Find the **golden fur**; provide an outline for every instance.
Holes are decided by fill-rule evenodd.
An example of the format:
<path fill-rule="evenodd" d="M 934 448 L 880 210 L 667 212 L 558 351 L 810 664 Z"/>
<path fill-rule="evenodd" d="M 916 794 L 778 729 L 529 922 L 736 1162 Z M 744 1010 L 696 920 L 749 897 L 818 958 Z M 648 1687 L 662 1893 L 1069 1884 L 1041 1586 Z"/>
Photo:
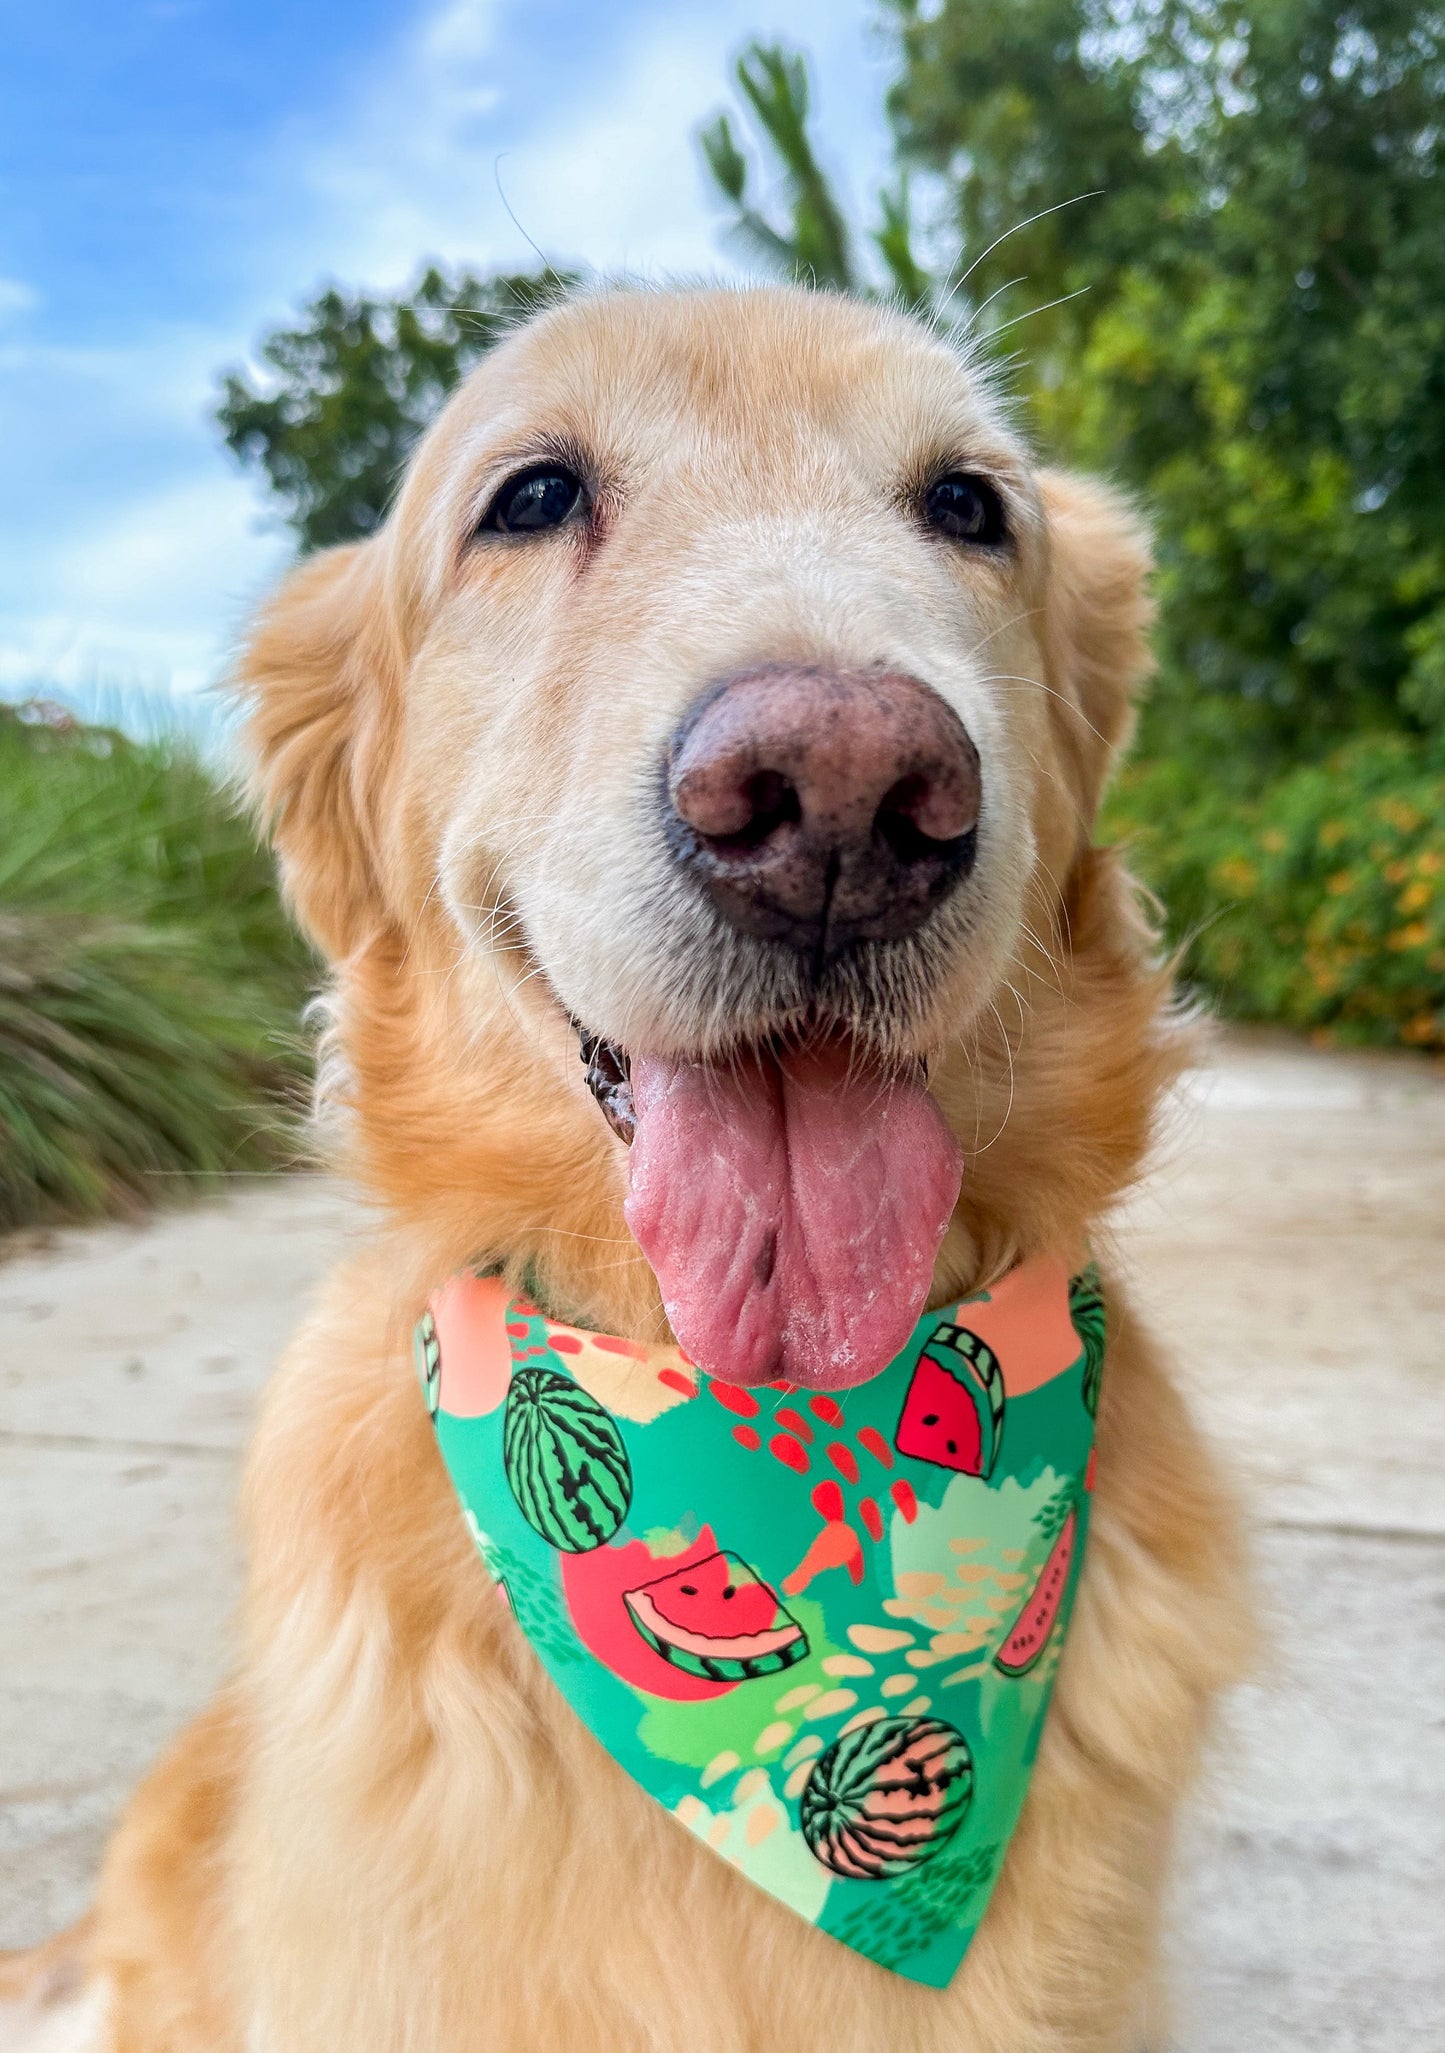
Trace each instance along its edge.
<path fill-rule="evenodd" d="M 1146 662 L 1146 547 L 1131 513 L 1097 484 L 1036 471 L 983 382 L 940 343 L 897 316 L 798 291 L 600 295 L 557 309 L 518 334 L 474 374 L 424 443 L 384 533 L 301 566 L 259 622 L 242 666 L 259 787 L 296 911 L 335 967 L 325 1071 L 353 1172 L 378 1203 L 374 1242 L 333 1280 L 266 1393 L 245 1482 L 249 1583 L 233 1681 L 140 1790 L 109 1852 L 85 1956 L 109 2000 L 109 2053 L 496 2052 L 814 2053 L 1095 2053 L 1142 2046 L 1157 2026 L 1156 1941 L 1172 1816 L 1195 1763 L 1211 1698 L 1239 1668 L 1244 1633 L 1234 1515 L 1157 1351 L 1115 1289 L 1090 1551 L 1028 1802 L 983 1928 L 948 1991 L 913 1986 L 817 1934 L 676 1829 L 579 1727 L 488 1590 L 417 1398 L 405 1337 L 427 1289 L 480 1249 L 534 1271 L 579 1321 L 651 1341 L 667 1337 L 653 1279 L 621 1223 L 621 1152 L 584 1091 L 567 1009 L 601 1031 L 675 1048 L 721 1044 L 728 1024 L 687 952 L 702 945 L 637 825 L 637 771 L 703 682 L 758 658 L 881 662 L 914 670 L 950 697 L 978 740 L 998 831 L 978 862 L 979 928 L 861 1035 L 931 1056 L 934 1089 L 968 1156 L 962 1197 L 934 1278 L 941 1303 L 1035 1250 L 1076 1253 L 1135 1174 L 1181 1046 L 1127 874 L 1090 840 L 1097 798 Z M 467 550 L 480 507 L 540 441 L 593 451 L 601 474 L 596 533 L 531 549 Z M 910 528 L 897 497 L 924 464 L 950 454 L 1005 481 L 1017 549 L 1008 562 L 966 563 Z"/>

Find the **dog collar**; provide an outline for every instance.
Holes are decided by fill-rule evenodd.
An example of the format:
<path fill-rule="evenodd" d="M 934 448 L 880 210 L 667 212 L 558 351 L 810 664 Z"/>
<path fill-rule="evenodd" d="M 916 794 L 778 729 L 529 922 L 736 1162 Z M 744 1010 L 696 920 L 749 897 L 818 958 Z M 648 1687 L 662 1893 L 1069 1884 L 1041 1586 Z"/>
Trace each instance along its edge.
<path fill-rule="evenodd" d="M 433 1297 L 415 1332 L 416 1361 L 446 1466 L 487 1569 L 554 1683 L 605 1748 L 680 1824 L 804 1919 L 884 1967 L 936 1988 L 949 1983 L 983 1915 L 1026 1793 L 1083 1558 L 1089 1516 L 1094 1418 L 1104 1354 L 1104 1310 L 1096 1270 L 1073 1279 L 1053 1260 L 1029 1260 L 982 1294 L 922 1317 L 907 1347 L 871 1382 L 829 1396 L 778 1383 L 748 1390 L 702 1376 L 679 1351 L 647 1348 L 553 1321 L 496 1277 L 457 1276 Z"/>

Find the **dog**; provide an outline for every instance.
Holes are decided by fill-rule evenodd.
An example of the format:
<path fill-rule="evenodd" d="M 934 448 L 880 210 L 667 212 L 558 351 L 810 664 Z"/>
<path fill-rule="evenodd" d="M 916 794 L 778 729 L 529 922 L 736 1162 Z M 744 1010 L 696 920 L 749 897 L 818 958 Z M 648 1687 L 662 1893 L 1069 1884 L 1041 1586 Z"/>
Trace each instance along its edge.
<path fill-rule="evenodd" d="M 1190 1046 L 1138 892 L 1094 820 L 1148 663 L 1148 544 L 1135 512 L 1104 485 L 1035 466 L 984 366 L 900 312 L 795 287 L 587 292 L 541 313 L 497 347 L 443 407 L 378 534 L 303 561 L 259 618 L 239 667 L 256 788 L 295 914 L 331 966 L 319 1085 L 326 1131 L 376 1208 L 374 1233 L 328 1286 L 264 1395 L 243 1489 L 249 1572 L 232 1679 L 141 1787 L 109 1848 L 91 1921 L 40 1965 L 104 2053 L 544 2053 L 565 2047 L 624 2053 L 1099 2053 L 1160 2042 L 1159 1941 L 1172 1823 L 1221 1692 L 1249 1646 L 1238 1517 L 1227 1489 L 1107 1259 L 1107 1213 L 1138 1173 L 1159 1104 Z M 946 1988 L 923 1987 L 813 1929 L 665 1816 L 583 1729 L 494 1591 L 461 1518 L 411 1366 L 412 1324 L 439 1283 L 479 1264 L 643 1357 L 674 1348 L 744 1387 L 770 1376 L 822 1391 L 866 1381 L 919 1311 L 983 1289 L 1034 1256 L 1081 1268 L 1090 1244 L 1104 1262 L 1109 1319 L 1088 1549 L 1027 1799 L 980 1929 Z M 878 1330 L 813 1185 L 846 1142 L 852 1190 L 901 1299 Z M 807 1086 L 813 1111 L 786 1190 L 757 1217 L 706 1151 L 742 1176 Z M 910 1240 L 910 1206 L 943 1162 L 940 1233 Z M 908 1107 L 901 1143 L 869 1124 L 879 1101 Z M 647 1203 L 628 1160 L 650 1139 Z"/>

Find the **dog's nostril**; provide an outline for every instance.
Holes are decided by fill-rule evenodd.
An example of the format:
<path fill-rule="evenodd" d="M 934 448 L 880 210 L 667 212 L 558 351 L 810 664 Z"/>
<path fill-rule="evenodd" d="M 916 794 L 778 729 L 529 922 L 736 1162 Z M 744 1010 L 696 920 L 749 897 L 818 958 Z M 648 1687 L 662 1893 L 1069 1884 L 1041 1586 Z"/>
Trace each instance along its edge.
<path fill-rule="evenodd" d="M 946 857 L 955 853 L 958 844 L 977 824 L 970 807 L 959 798 L 941 792 L 920 772 L 900 778 L 884 796 L 874 820 L 874 832 L 902 865 Z"/>
<path fill-rule="evenodd" d="M 752 810 L 752 819 L 733 839 L 741 850 L 757 848 L 781 827 L 798 824 L 802 818 L 802 805 L 796 786 L 782 773 L 775 770 L 761 770 L 748 779 L 742 788 Z"/>
<path fill-rule="evenodd" d="M 721 776 L 708 764 L 686 774 L 679 782 L 674 801 L 679 818 L 718 856 L 747 855 L 761 848 L 781 827 L 798 824 L 802 818 L 802 802 L 796 786 L 784 772 L 767 767 L 739 776 L 725 766 Z"/>

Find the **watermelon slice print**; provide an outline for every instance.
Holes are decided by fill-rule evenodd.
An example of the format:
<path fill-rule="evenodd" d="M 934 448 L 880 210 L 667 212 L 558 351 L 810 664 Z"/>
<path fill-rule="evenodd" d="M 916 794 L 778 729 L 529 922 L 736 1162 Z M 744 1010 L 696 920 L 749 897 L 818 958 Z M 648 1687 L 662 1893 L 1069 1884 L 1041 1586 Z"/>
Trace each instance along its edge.
<path fill-rule="evenodd" d="M 938 1325 L 914 1370 L 894 1438 L 899 1452 L 924 1462 L 987 1479 L 996 1466 L 1004 1427 L 1005 1397 L 1003 1377 L 992 1349 L 967 1328 L 946 1323 Z"/>
<path fill-rule="evenodd" d="M 886 1880 L 904 1874 L 939 1852 L 961 1825 L 973 1796 L 973 1760 L 962 1733 L 940 1718 L 887 1717 L 842 1735 L 820 1757 L 802 1793 L 799 1824 L 815 1858 L 834 1873 L 854 1880 Z"/>
<path fill-rule="evenodd" d="M 611 1414 L 569 1377 L 544 1368 L 528 1367 L 515 1371 L 507 1397 L 503 1429 L 503 1459 L 508 1482 L 521 1512 L 539 1536 L 561 1552 L 585 1552 L 603 1545 L 613 1537 L 625 1518 L 632 1495 L 631 1465 L 624 1444 Z"/>
<path fill-rule="evenodd" d="M 1067 1586 L 1076 1542 L 1078 1516 L 1076 1507 L 1069 1510 L 1035 1586 L 1018 1615 L 995 1658 L 994 1665 L 1003 1674 L 1014 1677 L 1025 1675 L 1038 1663 L 1056 1626 Z"/>
<path fill-rule="evenodd" d="M 808 1654 L 807 1637 L 784 1607 L 774 1590 L 734 1553 L 719 1551 L 623 1594 L 627 1610 L 640 1636 L 663 1658 L 688 1673 L 712 1681 L 746 1680 L 786 1670 Z"/>

